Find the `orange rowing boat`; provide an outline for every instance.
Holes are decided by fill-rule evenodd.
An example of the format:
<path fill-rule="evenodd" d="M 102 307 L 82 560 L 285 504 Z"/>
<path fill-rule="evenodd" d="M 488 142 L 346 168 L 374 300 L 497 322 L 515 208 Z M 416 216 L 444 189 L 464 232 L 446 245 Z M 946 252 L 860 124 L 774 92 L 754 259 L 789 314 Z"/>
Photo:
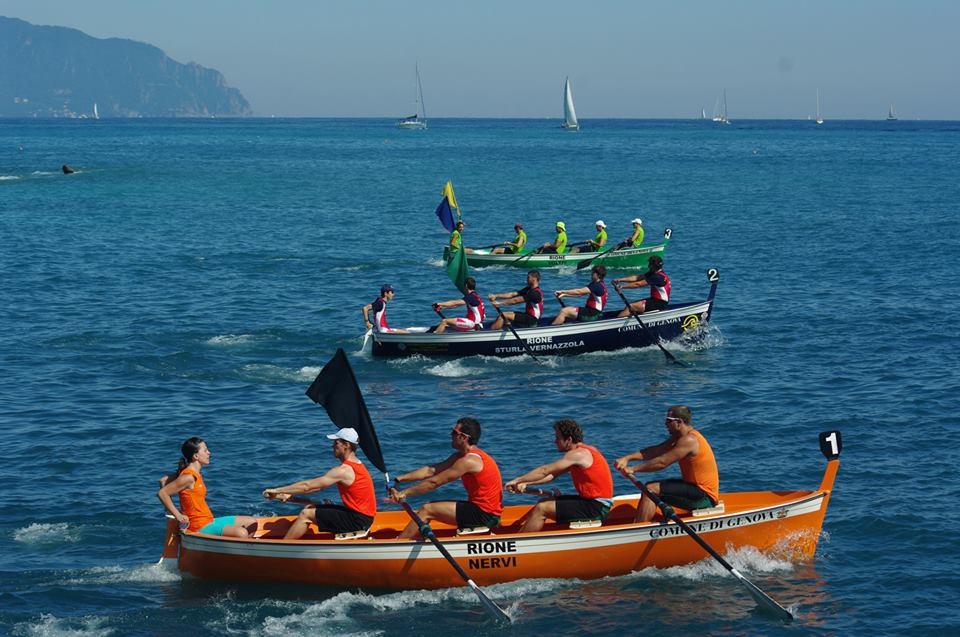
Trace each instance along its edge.
<path fill-rule="evenodd" d="M 286 541 L 281 538 L 295 516 L 261 518 L 255 538 L 241 539 L 178 531 L 175 522 L 168 529 L 165 557 L 178 557 L 179 569 L 202 579 L 226 581 L 299 583 L 347 588 L 382 589 L 429 589 L 461 586 L 465 583 L 434 545 L 425 541 L 395 539 L 410 519 L 404 511 L 380 511 L 365 537 L 342 539 L 315 530 L 299 540 Z M 568 578 L 589 579 L 621 575 L 651 567 L 664 568 L 696 562 L 709 556 L 677 522 L 657 519 L 647 523 L 632 522 L 640 494 L 617 496 L 608 518 L 599 526 L 547 524 L 539 533 L 518 533 L 530 505 L 511 506 L 504 509 L 501 527 L 468 534 L 437 522 L 432 523 L 439 541 L 478 585 L 486 585 L 528 578 Z M 821 448 L 828 461 L 820 486 L 814 490 L 766 491 L 721 493 L 721 505 L 694 513 L 677 510 L 684 522 L 719 554 L 750 546 L 768 554 L 793 561 L 811 560 L 815 551 L 839 465 L 839 432 L 821 434 Z"/>

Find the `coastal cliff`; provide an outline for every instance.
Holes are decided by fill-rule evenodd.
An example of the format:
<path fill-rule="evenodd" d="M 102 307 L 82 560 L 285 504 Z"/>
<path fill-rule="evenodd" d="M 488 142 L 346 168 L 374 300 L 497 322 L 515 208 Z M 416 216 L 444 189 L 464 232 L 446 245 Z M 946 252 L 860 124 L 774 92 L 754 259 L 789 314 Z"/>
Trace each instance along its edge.
<path fill-rule="evenodd" d="M 171 59 L 160 49 L 148 44 L 120 38 L 98 39 L 71 28 L 33 25 L 22 20 L 0 16 L 0 117 L 94 117 L 94 104 L 99 117 L 182 117 L 247 116 L 252 114 L 250 106 L 238 89 L 228 87 L 222 73 L 193 63 L 182 64 Z"/>

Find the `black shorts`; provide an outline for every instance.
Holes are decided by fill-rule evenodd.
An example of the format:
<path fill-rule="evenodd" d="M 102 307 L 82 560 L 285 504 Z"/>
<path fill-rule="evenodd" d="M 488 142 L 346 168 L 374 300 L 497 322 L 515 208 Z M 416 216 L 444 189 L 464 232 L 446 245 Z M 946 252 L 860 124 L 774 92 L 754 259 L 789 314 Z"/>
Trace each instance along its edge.
<path fill-rule="evenodd" d="M 456 501 L 456 518 L 458 528 L 464 528 L 485 527 L 492 528 L 500 525 L 500 517 L 484 511 L 472 502 L 466 501 Z"/>
<path fill-rule="evenodd" d="M 318 528 L 322 531 L 337 533 L 353 532 L 368 529 L 372 523 L 373 517 L 367 516 L 342 505 L 320 505 L 315 507 L 315 517 Z"/>
<path fill-rule="evenodd" d="M 647 299 L 645 303 L 644 310 L 645 312 L 662 310 L 667 309 L 668 303 L 659 299 Z"/>
<path fill-rule="evenodd" d="M 523 328 L 538 326 L 538 319 L 526 313 L 518 313 L 520 312 L 514 314 L 514 318 L 511 322 L 514 327 Z"/>
<path fill-rule="evenodd" d="M 605 520 L 611 508 L 595 499 L 585 498 L 578 496 L 569 495 L 556 497 L 557 522 L 566 522 L 588 520 Z"/>
<path fill-rule="evenodd" d="M 660 498 L 668 504 L 690 510 L 713 507 L 717 504 L 707 493 L 697 486 L 678 479 L 667 479 L 659 482 L 660 492 Z"/>
<path fill-rule="evenodd" d="M 594 308 L 588 307 L 578 308 L 577 320 L 582 322 L 587 321 L 591 321 L 599 319 L 602 315 L 602 312 Z"/>

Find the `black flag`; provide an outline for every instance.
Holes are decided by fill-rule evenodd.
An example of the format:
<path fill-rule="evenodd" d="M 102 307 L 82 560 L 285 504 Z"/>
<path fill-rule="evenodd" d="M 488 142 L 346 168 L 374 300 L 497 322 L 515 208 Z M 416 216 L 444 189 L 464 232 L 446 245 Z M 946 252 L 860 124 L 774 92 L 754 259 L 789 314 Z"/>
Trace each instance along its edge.
<path fill-rule="evenodd" d="M 325 408 L 331 421 L 339 428 L 354 428 L 359 436 L 360 446 L 367 458 L 383 473 L 387 473 L 379 442 L 361 392 L 346 355 L 342 348 L 338 348 L 335 354 L 323 368 L 306 392 L 307 396 Z"/>

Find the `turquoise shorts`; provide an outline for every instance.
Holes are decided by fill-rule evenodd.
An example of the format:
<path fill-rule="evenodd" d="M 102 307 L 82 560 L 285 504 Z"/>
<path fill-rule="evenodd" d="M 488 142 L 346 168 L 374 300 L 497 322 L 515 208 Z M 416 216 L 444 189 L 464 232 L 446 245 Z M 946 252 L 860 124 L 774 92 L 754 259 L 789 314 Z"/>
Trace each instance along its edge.
<path fill-rule="evenodd" d="M 222 517 L 218 517 L 200 529 L 198 532 L 208 534 L 220 536 L 226 526 L 231 526 L 236 524 L 236 516 L 226 516 Z"/>

